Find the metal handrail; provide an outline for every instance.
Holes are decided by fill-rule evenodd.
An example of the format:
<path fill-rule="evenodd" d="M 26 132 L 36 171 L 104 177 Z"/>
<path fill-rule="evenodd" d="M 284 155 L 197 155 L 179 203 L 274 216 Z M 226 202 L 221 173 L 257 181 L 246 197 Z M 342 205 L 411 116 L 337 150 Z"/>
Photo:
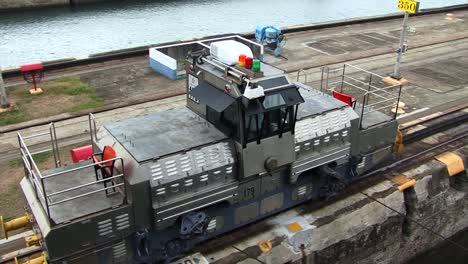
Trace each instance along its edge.
<path fill-rule="evenodd" d="M 124 185 L 124 183 L 120 183 L 112 186 L 107 187 L 97 190 L 83 194 L 75 196 L 62 200 L 55 202 L 50 203 L 51 206 L 59 204 L 73 200 L 87 196 L 93 194 L 98 193 L 104 191 L 108 189 L 119 187 Z"/>
<path fill-rule="evenodd" d="M 117 156 L 116 158 L 100 161 L 74 168 L 54 173 L 48 175 L 42 176 L 41 181 L 43 182 L 49 178 L 56 177 L 68 173 L 80 170 L 98 165 L 109 162 L 116 161 L 116 160 L 120 161 L 121 170 L 123 171 L 123 159 Z M 53 196 L 80 189 L 84 187 L 90 186 L 94 184 L 97 184 L 115 179 L 124 177 L 123 173 L 104 179 L 93 181 L 80 185 L 76 186 L 50 194 L 45 193 L 46 200 Z M 48 210 L 50 210 L 49 207 L 66 202 L 91 195 L 108 189 L 123 186 L 125 187 L 125 183 L 120 183 L 114 185 L 110 187 L 104 187 L 97 190 L 92 191 L 84 193 L 71 197 L 59 201 L 51 202 L 46 205 Z"/>
<path fill-rule="evenodd" d="M 393 100 L 395 100 L 399 98 L 397 97 L 393 97 L 391 98 L 390 98 L 374 103 L 366 105 L 366 107 L 372 107 L 372 106 L 380 104 L 386 102 Z"/>
<path fill-rule="evenodd" d="M 36 171 L 39 175 L 41 177 L 40 171 L 39 170 L 31 155 L 27 146 L 21 137 L 21 135 L 19 132 L 17 133 L 18 137 L 20 146 L 20 151 L 22 155 L 30 158 L 30 162 L 28 159 L 28 163 L 29 163 L 31 167 L 32 164 L 32 169 Z"/>
<path fill-rule="evenodd" d="M 37 182 L 37 178 L 36 177 L 32 177 L 34 178 L 32 179 L 34 184 L 36 185 L 34 186 L 41 186 L 39 182 Z M 40 191 L 41 196 L 44 200 L 46 199 L 42 191 L 40 190 L 42 189 L 38 189 L 39 193 Z M 30 174 L 34 174 L 33 173 L 30 169 L 31 168 L 27 167 L 26 168 Z"/>
<path fill-rule="evenodd" d="M 304 83 L 307 83 L 307 72 L 303 69 L 299 69 L 297 73 L 296 81 L 299 82 L 300 73 L 303 73 L 304 77 Z M 323 75 L 323 72 L 322 73 Z"/>
<path fill-rule="evenodd" d="M 42 132 L 44 133 L 35 134 L 23 137 L 23 139 L 28 139 L 37 137 L 47 135 L 51 133 L 49 132 Z"/>
<path fill-rule="evenodd" d="M 374 92 L 364 89 L 362 89 L 362 88 L 348 82 L 344 81 L 341 83 L 344 83 L 353 87 L 357 89 L 359 89 L 363 91 L 365 91 L 364 96 L 371 94 L 375 95 L 382 98 L 386 98 L 384 96 L 377 94 L 374 93 Z"/>
<path fill-rule="evenodd" d="M 391 107 L 393 105 L 386 105 L 378 108 L 372 109 L 368 109 L 370 110 L 365 111 L 365 114 L 378 111 L 381 110 Z"/>
<path fill-rule="evenodd" d="M 57 176 L 62 174 L 77 171 L 86 168 L 90 167 L 94 167 L 95 165 L 99 165 L 104 163 L 113 161 L 117 160 L 121 160 L 123 159 L 119 157 L 115 157 L 115 158 L 105 160 L 96 162 L 94 163 L 87 164 L 79 167 L 73 168 L 67 170 L 49 174 L 41 177 L 44 179 L 46 179 L 48 178 Z"/>
<path fill-rule="evenodd" d="M 79 189 L 85 187 L 90 186 L 96 183 L 99 183 L 122 177 L 123 175 L 124 174 L 120 174 L 111 177 L 95 181 L 77 186 L 73 187 L 63 190 L 49 194 L 48 193 L 48 197 L 54 196 L 57 195 L 71 191 Z"/>
<path fill-rule="evenodd" d="M 350 76 L 346 76 L 344 77 L 352 80 L 363 84 L 378 91 L 381 91 L 391 94 L 390 92 L 386 91 L 383 89 L 379 87 L 377 87 L 362 81 L 354 78 Z M 365 90 L 367 89 L 360 88 L 360 87 L 357 89 Z"/>
<path fill-rule="evenodd" d="M 96 120 L 93 114 L 91 113 L 89 113 L 88 119 L 89 121 L 90 133 L 91 140 L 93 143 L 94 139 L 97 139 L 96 122 Z"/>
<path fill-rule="evenodd" d="M 18 138 L 21 156 L 22 160 L 23 160 L 24 166 L 28 171 L 28 177 L 31 183 L 31 175 L 33 178 L 32 183 L 34 186 L 34 190 L 37 198 L 39 199 L 38 194 L 38 190 L 41 195 L 43 199 L 46 206 L 45 211 L 50 221 L 50 211 L 48 202 L 47 198 L 45 194 L 45 188 L 41 173 L 36 164 L 24 140 L 19 132 L 16 133 Z"/>
<path fill-rule="evenodd" d="M 350 67 L 358 70 L 369 74 L 372 75 L 376 76 L 382 79 L 385 78 L 385 77 L 372 72 L 366 70 L 356 66 L 349 64 L 345 63 L 344 65 L 348 67 Z"/>
<path fill-rule="evenodd" d="M 42 175 L 25 141 L 25 138 L 29 139 L 50 134 L 51 144 L 52 148 L 45 150 L 35 152 L 35 154 L 42 153 L 52 150 L 56 163 L 57 167 L 61 165 L 57 136 L 55 129 L 55 125 L 52 122 L 49 127 L 49 132 L 36 134 L 24 137 L 18 132 L 17 134 L 19 145 L 19 149 L 27 178 L 30 182 L 34 190 L 36 197 L 39 201 L 48 218 L 49 223 L 53 224 L 50 212 L 50 207 L 55 205 L 60 204 L 110 189 L 123 186 L 123 192 L 125 192 L 125 181 L 113 182 L 112 186 L 99 188 L 96 190 L 80 193 L 77 195 L 57 201 L 52 201 L 51 197 L 77 190 L 96 184 L 100 184 L 109 181 L 113 181 L 119 178 L 123 180 L 124 176 L 123 172 L 124 168 L 123 159 L 120 157 L 104 160 L 57 172 L 46 175 Z M 98 166 L 112 161 L 116 167 L 120 169 L 122 173 L 103 179 L 98 179 L 76 186 L 72 186 L 62 190 L 51 193 L 47 193 L 45 186 L 45 181 L 50 178 L 60 176 L 72 172 L 85 169 L 91 167 Z M 96 129 L 91 129 L 96 127 L 96 122 L 93 115 L 90 113 L 90 134 L 92 138 L 97 136 Z M 116 161 L 120 161 L 120 164 L 115 164 Z"/>
<path fill-rule="evenodd" d="M 390 110 L 393 104 L 399 102 L 401 93 L 402 86 L 399 84 L 382 87 L 377 87 L 374 82 L 376 78 L 381 80 L 385 78 L 380 75 L 350 64 L 343 64 L 343 66 L 331 70 L 329 67 L 322 67 L 320 90 L 321 92 L 325 81 L 325 91 L 328 92 L 335 90 L 342 92 L 344 87 L 351 87 L 357 92 L 353 97 L 358 98 L 362 107 L 358 110 L 360 113 L 359 128 L 363 129 L 362 125 L 363 121 L 367 114 L 374 112 L 383 110 L 388 108 Z M 355 78 L 354 74 L 364 73 L 367 77 L 369 81 L 365 81 Z M 384 121 L 387 122 L 396 118 L 398 113 L 390 114 L 390 120 Z M 370 125 L 366 124 L 366 128 L 373 127 L 375 124 Z M 349 75 L 353 73 L 353 77 Z M 380 125 L 383 122 L 379 122 Z M 332 74 L 330 78 L 330 73 Z"/>

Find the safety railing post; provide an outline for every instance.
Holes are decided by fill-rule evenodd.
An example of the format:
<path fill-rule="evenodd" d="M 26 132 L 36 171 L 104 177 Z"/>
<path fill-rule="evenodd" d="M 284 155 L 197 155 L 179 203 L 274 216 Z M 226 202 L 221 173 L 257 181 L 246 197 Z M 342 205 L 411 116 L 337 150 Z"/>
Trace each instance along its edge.
<path fill-rule="evenodd" d="M 343 92 L 343 88 L 344 84 L 345 74 L 346 64 L 343 65 L 342 77 L 340 90 L 341 94 Z"/>
<path fill-rule="evenodd" d="M 368 95 L 369 94 L 365 94 L 363 98 L 363 101 L 362 106 L 360 119 L 359 124 L 359 128 L 361 131 L 362 127 L 362 124 L 364 116 L 364 110 L 366 102 L 366 98 Z"/>
<path fill-rule="evenodd" d="M 394 119 L 396 119 L 398 114 L 399 103 L 401 94 L 402 85 L 400 85 L 399 88 L 399 90 L 396 104 L 395 109 Z"/>
<path fill-rule="evenodd" d="M 94 141 L 93 136 L 92 128 L 92 124 L 91 117 L 92 119 L 92 115 L 91 112 L 88 116 L 89 130 L 90 135 L 91 143 Z"/>
<path fill-rule="evenodd" d="M 58 168 L 60 165 L 60 160 L 58 150 L 58 146 L 56 142 L 57 138 L 56 140 L 55 126 L 54 123 L 50 123 L 49 128 L 50 137 L 51 143 L 51 147 L 53 154 L 56 168 Z"/>
<path fill-rule="evenodd" d="M 94 116 L 91 112 L 88 116 L 89 125 L 89 129 L 90 137 L 91 142 L 90 142 L 93 150 L 93 154 L 95 151 L 96 153 L 95 146 L 94 142 L 97 141 L 96 123 L 95 120 Z"/>
<path fill-rule="evenodd" d="M 53 123 L 53 126 L 54 140 L 57 153 L 58 166 L 61 166 L 62 162 L 61 164 L 61 158 L 59 148 L 57 134 L 56 130 L 55 123 Z"/>
<path fill-rule="evenodd" d="M 362 125 L 365 113 L 365 109 L 367 104 L 369 100 L 371 85 L 372 78 L 372 74 L 371 74 L 369 79 L 369 83 L 367 91 L 364 96 L 363 101 L 361 113 L 361 117 L 359 125 L 359 129 L 361 130 L 362 129 Z"/>
<path fill-rule="evenodd" d="M 44 179 L 41 177 L 40 176 L 41 186 L 43 191 L 45 204 L 46 208 L 46 210 L 49 220 L 49 222 L 51 218 L 49 204 L 47 194 L 45 188 Z"/>
<path fill-rule="evenodd" d="M 300 74 L 301 73 L 305 74 L 304 75 L 304 82 L 302 83 L 306 84 L 307 82 L 307 72 L 306 74 L 305 70 L 301 69 L 299 69 L 297 73 L 296 81 L 299 82 Z"/>
<path fill-rule="evenodd" d="M 372 76 L 374 75 L 370 74 L 369 75 L 369 79 L 367 91 L 368 94 L 371 94 L 372 82 Z M 368 103 L 369 99 L 368 97 L 367 99 L 367 103 Z"/>
<path fill-rule="evenodd" d="M 34 180 L 35 179 L 34 170 L 33 166 L 31 165 L 33 161 L 32 156 L 26 155 L 27 164 L 28 168 L 28 172 L 27 172 L 29 180 L 32 184 L 34 187 L 35 194 L 37 199 L 40 200 L 38 193 L 38 189 L 36 188 L 39 188 Z M 23 155 L 23 154 L 24 153 L 20 154 Z M 24 159 L 23 162 L 24 164 Z M 24 145 L 24 142 L 23 143 Z"/>
<path fill-rule="evenodd" d="M 322 67 L 321 70 L 321 77 L 320 86 L 320 90 L 322 93 L 323 85 L 324 77 L 324 73 L 325 67 Z"/>
<path fill-rule="evenodd" d="M 28 178 L 30 178 L 29 175 L 26 170 L 26 164 L 24 164 L 24 157 L 21 150 L 22 150 L 22 146 L 20 134 L 19 133 L 17 134 L 18 144 L 20 149 L 20 153 L 23 163 L 23 168 L 26 175 L 28 175 Z"/>

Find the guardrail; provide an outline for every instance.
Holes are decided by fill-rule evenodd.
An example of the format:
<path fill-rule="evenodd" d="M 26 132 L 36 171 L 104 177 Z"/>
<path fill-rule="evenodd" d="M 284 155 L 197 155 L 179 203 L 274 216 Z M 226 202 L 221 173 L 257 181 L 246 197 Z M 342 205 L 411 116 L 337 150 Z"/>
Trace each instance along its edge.
<path fill-rule="evenodd" d="M 390 85 L 386 85 L 382 87 L 376 86 L 375 82 L 383 81 L 384 77 L 375 73 L 366 70 L 350 64 L 343 64 L 343 66 L 332 70 L 328 67 L 322 67 L 320 86 L 320 91 L 331 93 L 334 89 L 342 93 L 344 92 L 355 98 L 358 103 L 357 107 L 360 114 L 359 129 L 365 129 L 370 128 L 395 119 L 398 114 L 398 107 L 400 100 L 402 84 Z M 373 122 L 368 120 L 366 127 L 363 127 L 363 120 L 374 112 L 380 112 L 388 116 L 388 120 L 382 120 Z M 362 77 L 359 79 L 350 75 L 356 75 Z"/>
<path fill-rule="evenodd" d="M 51 122 L 49 132 L 41 133 L 23 137 L 18 131 L 17 136 L 19 144 L 19 148 L 25 171 L 26 177 L 32 185 L 36 197 L 41 204 L 50 224 L 52 225 L 56 224 L 51 217 L 51 207 L 74 200 L 81 198 L 113 188 L 122 188 L 121 191 L 125 194 L 125 189 L 124 174 L 122 173 L 106 178 L 93 180 L 82 184 L 68 186 L 64 189 L 52 192 L 47 191 L 46 185 L 48 180 L 57 177 L 67 177 L 69 173 L 75 172 L 110 162 L 120 163 L 115 165 L 121 172 L 125 171 L 122 157 L 117 157 L 97 162 L 84 164 L 84 165 L 63 170 L 45 175 L 41 171 L 34 160 L 34 155 L 51 151 L 54 153 L 55 167 L 59 168 L 61 164 L 56 132 L 55 125 Z M 52 148 L 31 153 L 25 141 L 32 138 L 50 135 Z M 111 181 L 116 183 L 108 187 L 101 187 L 95 190 L 87 191 L 82 189 L 86 187 Z M 51 198 L 66 194 L 71 194 L 62 199 L 53 201 Z M 81 188 L 83 192 L 73 195 L 69 192 L 80 190 Z M 92 139 L 95 138 L 95 129 L 90 129 Z M 91 115 L 90 117 L 90 124 L 96 125 Z"/>

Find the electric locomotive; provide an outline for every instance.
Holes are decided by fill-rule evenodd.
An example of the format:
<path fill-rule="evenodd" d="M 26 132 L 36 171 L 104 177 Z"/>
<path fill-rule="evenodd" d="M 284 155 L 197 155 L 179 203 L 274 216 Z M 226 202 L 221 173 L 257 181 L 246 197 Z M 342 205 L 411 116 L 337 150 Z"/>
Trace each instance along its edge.
<path fill-rule="evenodd" d="M 332 95 L 291 80 L 284 71 L 262 62 L 255 71 L 236 64 L 230 65 L 212 48 L 223 49 L 225 42 L 211 42 L 211 53 L 204 47 L 191 50 L 187 59 L 186 78 L 187 99 L 186 107 L 159 112 L 104 125 L 98 129 L 90 116 L 90 130 L 93 152 L 91 159 L 45 171 L 38 170 L 23 136 L 19 135 L 20 147 L 25 167 L 26 175 L 21 182 L 35 230 L 49 263 L 161 263 L 177 259 L 201 242 L 305 202 L 333 197 L 365 172 L 391 155 L 398 127 L 395 118 L 373 108 L 366 108 L 367 101 L 357 102 L 336 89 Z M 367 96 L 378 96 L 368 92 Z"/>

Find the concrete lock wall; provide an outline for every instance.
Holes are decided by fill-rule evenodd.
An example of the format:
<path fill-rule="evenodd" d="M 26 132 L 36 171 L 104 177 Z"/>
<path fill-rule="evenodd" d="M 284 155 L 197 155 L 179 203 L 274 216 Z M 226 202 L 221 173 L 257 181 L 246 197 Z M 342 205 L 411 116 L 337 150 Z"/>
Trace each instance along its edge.
<path fill-rule="evenodd" d="M 107 1 L 105 0 L 0 0 L 0 10 L 23 9 L 37 8 L 51 6 L 71 6 L 80 4 L 85 3 L 89 3 Z"/>
<path fill-rule="evenodd" d="M 0 9 L 8 9 L 25 8 L 42 7 L 46 6 L 63 5 L 68 5 L 70 4 L 70 0 L 0 0 Z"/>
<path fill-rule="evenodd" d="M 349 204 L 346 210 L 334 211 L 333 215 L 327 214 L 327 208 L 320 210 L 320 215 L 316 221 L 317 231 L 324 230 L 314 234 L 312 239 L 316 242 L 321 241 L 313 247 L 306 249 L 307 263 L 403 263 L 423 252 L 439 244 L 443 241 L 433 233 L 407 218 L 410 218 L 429 228 L 436 233 L 449 237 L 468 227 L 468 209 L 467 170 L 450 178 L 445 164 L 434 159 L 416 168 L 402 173 L 409 178 L 418 180 L 416 185 L 402 192 L 395 190 L 395 186 L 389 180 L 368 189 L 364 192 L 380 200 L 385 204 L 406 215 L 407 219 L 358 193 L 355 197 L 360 200 L 342 201 Z M 468 146 L 453 152 L 464 158 L 465 170 L 468 163 Z M 292 257 L 291 262 L 296 263 L 304 263 L 303 258 Z"/>
<path fill-rule="evenodd" d="M 236 245 L 266 263 L 322 264 L 369 263 L 391 264 L 396 263 L 403 263 L 443 242 L 434 232 L 448 238 L 468 227 L 468 180 L 466 168 L 468 163 L 468 147 L 463 147 L 453 152 L 463 158 L 466 170 L 449 178 L 447 166 L 434 158 L 416 168 L 401 173 L 411 179 L 416 179 L 416 184 L 402 192 L 397 189 L 397 185 L 388 179 L 362 191 L 366 195 L 356 193 L 332 204 L 311 212 L 303 208 L 296 209 L 301 213 L 292 213 L 294 209 L 268 220 L 272 226 L 285 225 L 292 221 L 300 222 L 305 229 L 299 240 L 283 229 L 256 232 L 262 227 L 253 224 L 251 233 L 256 234 L 244 239 Z M 230 253 L 214 251 L 211 255 L 221 260 L 220 263 L 238 262 L 244 264 L 259 263 L 251 258 L 242 259 L 243 255 L 237 252 Z M 256 243 L 262 239 L 272 241 L 273 247 L 268 253 L 261 254 Z M 380 202 L 399 212 L 393 211 L 379 203 Z M 303 247 L 295 246 L 297 240 Z"/>

